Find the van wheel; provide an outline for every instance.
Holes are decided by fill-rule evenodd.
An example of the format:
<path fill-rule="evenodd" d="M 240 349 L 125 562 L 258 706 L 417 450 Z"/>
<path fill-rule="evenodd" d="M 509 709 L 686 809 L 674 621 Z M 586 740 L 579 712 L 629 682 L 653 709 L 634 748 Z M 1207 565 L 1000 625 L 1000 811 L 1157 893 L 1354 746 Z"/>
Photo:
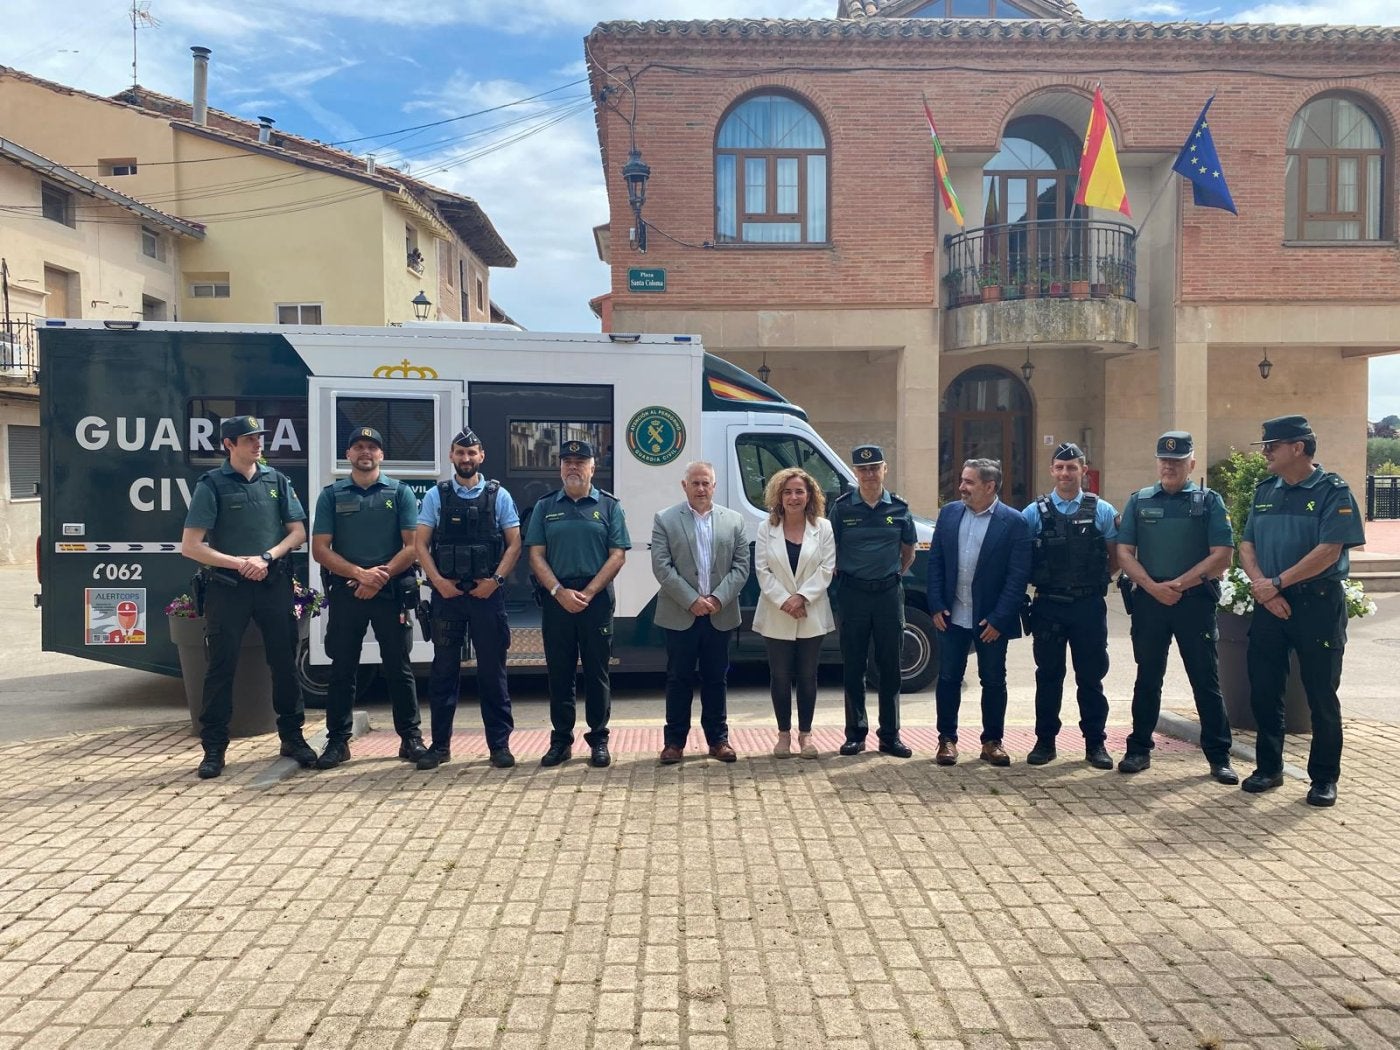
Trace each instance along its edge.
<path fill-rule="evenodd" d="M 922 610 L 911 606 L 906 606 L 904 612 L 906 621 L 901 646 L 901 693 L 911 693 L 921 691 L 928 687 L 936 678 L 938 670 L 937 647 L 935 631 L 931 617 Z"/>

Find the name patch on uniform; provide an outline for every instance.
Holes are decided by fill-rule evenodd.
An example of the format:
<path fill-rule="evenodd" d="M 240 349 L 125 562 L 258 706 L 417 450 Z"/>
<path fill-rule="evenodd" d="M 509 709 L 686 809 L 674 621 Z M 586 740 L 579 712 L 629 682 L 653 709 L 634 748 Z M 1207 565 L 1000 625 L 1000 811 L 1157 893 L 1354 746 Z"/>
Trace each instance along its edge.
<path fill-rule="evenodd" d="M 554 521 L 563 519 L 565 515 L 563 511 L 546 514 L 544 520 L 547 521 Z"/>
<path fill-rule="evenodd" d="M 861 523 L 859 518 L 843 518 L 842 521 L 843 525 L 848 526 L 857 526 Z"/>
<path fill-rule="evenodd" d="M 1139 517 L 1142 519 L 1160 519 L 1164 517 L 1164 509 L 1159 507 L 1143 507 L 1139 509 Z"/>

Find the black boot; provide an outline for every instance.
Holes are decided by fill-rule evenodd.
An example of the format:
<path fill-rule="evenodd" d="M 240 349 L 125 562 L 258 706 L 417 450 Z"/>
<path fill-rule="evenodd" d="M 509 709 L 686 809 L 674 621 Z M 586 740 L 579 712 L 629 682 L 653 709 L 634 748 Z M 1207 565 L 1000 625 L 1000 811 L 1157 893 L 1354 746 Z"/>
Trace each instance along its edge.
<path fill-rule="evenodd" d="M 332 738 L 327 744 L 321 755 L 315 761 L 315 768 L 322 770 L 330 769 L 350 760 L 351 756 L 347 741 Z"/>
<path fill-rule="evenodd" d="M 311 768 L 316 764 L 318 756 L 305 740 L 301 733 L 297 731 L 296 735 L 283 738 L 281 742 L 280 752 L 282 756 L 293 758 L 302 768 Z"/>
<path fill-rule="evenodd" d="M 428 750 L 419 734 L 415 733 L 402 737 L 401 745 L 398 754 L 400 760 L 416 763 L 426 755 Z"/>
<path fill-rule="evenodd" d="M 204 758 L 197 770 L 197 774 L 200 779 L 211 779 L 219 776 L 224 769 L 226 745 L 212 744 L 204 744 Z"/>

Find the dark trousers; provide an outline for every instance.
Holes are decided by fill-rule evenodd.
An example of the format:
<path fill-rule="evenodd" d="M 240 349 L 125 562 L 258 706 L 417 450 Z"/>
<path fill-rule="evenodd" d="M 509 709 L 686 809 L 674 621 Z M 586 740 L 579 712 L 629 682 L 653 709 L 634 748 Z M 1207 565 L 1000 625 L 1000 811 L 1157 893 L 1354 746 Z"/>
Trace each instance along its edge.
<path fill-rule="evenodd" d="M 790 732 L 794 685 L 795 687 L 799 732 L 806 733 L 812 731 L 817 695 L 817 676 L 823 636 L 791 640 L 764 638 L 770 672 L 770 692 L 778 728 L 781 732 Z"/>
<path fill-rule="evenodd" d="M 431 726 L 431 745 L 439 749 L 449 749 L 460 692 L 463 647 L 469 635 L 476 664 L 476 679 L 479 703 L 488 749 L 494 751 L 507 748 L 514 727 L 507 682 L 506 664 L 510 635 L 503 593 L 500 589 L 484 600 L 468 597 L 445 599 L 434 593 L 431 610 L 434 653 L 428 685 Z"/>
<path fill-rule="evenodd" d="M 1251 687 L 1251 706 L 1257 725 L 1257 760 L 1259 772 L 1275 774 L 1282 770 L 1285 715 L 1284 694 L 1289 667 L 1288 650 L 1295 649 L 1312 719 L 1312 737 L 1308 765 L 1309 778 L 1316 783 L 1339 779 L 1343 734 L 1338 694 L 1346 637 L 1345 599 L 1339 581 L 1313 581 L 1288 588 L 1283 595 L 1292 608 L 1289 619 L 1281 620 L 1257 605 L 1250 626 L 1247 663 Z"/>
<path fill-rule="evenodd" d="M 609 661 L 611 656 L 614 599 L 611 587 L 593 598 L 587 608 L 576 614 L 567 612 L 552 598 L 546 597 L 542 610 L 542 631 L 548 674 L 553 743 L 571 743 L 576 719 L 576 687 L 577 667 L 581 662 L 585 700 L 585 715 L 590 731 L 583 736 L 590 747 L 606 743 L 609 737 L 610 699 Z"/>
<path fill-rule="evenodd" d="M 878 736 L 881 742 L 892 741 L 899 735 L 900 658 L 904 623 L 902 588 L 896 578 L 886 589 L 868 592 L 844 581 L 838 590 L 839 634 L 842 657 L 847 740 L 864 741 L 869 731 L 866 707 L 865 676 L 872 642 L 878 679 L 879 719 Z"/>
<path fill-rule="evenodd" d="M 1108 702 L 1101 685 L 1108 670 L 1106 603 L 1103 596 L 1091 596 L 1058 601 L 1038 594 L 1032 607 L 1033 653 L 1036 666 L 1035 731 L 1038 740 L 1053 742 L 1062 727 L 1060 716 L 1066 667 L 1066 645 L 1074 668 L 1081 729 L 1087 747 L 1101 746 L 1105 740 Z"/>
<path fill-rule="evenodd" d="M 696 683 L 700 686 L 701 709 L 700 721 L 707 743 L 714 746 L 727 741 L 726 679 L 729 661 L 729 645 L 733 631 L 715 629 L 709 616 L 699 616 L 687 630 L 665 629 L 667 663 L 664 740 L 667 745 L 684 746 L 691 726 L 691 715 Z"/>
<path fill-rule="evenodd" d="M 208 665 L 203 691 L 203 709 L 201 713 L 201 741 L 206 745 L 225 747 L 229 740 L 228 728 L 232 713 L 232 690 L 243 636 L 250 620 L 256 622 L 264 640 L 266 661 L 272 676 L 273 701 L 279 736 L 284 740 L 300 738 L 304 720 L 303 702 L 295 670 L 297 634 L 292 605 L 292 585 L 290 575 L 275 571 L 262 581 L 239 580 L 234 587 L 211 583 L 206 593 L 205 606 Z"/>
<path fill-rule="evenodd" d="M 1006 669 L 1006 658 L 1009 639 L 1005 635 L 992 642 L 984 642 L 978 636 L 983 628 L 967 629 L 949 622 L 940 637 L 939 670 L 936 689 L 937 730 L 940 738 L 958 742 L 958 716 L 961 700 L 961 690 L 970 651 L 975 648 L 981 691 L 982 742 L 1000 741 L 1004 735 L 1005 717 L 1008 699 Z"/>
<path fill-rule="evenodd" d="M 1201 728 L 1201 748 L 1211 765 L 1228 763 L 1232 737 L 1219 682 L 1218 666 L 1216 605 L 1213 595 L 1203 586 L 1188 591 L 1174 606 L 1162 605 L 1141 588 L 1134 588 L 1131 633 L 1137 672 L 1132 701 L 1133 730 L 1127 741 L 1128 754 L 1151 752 L 1154 746 L 1153 735 L 1160 713 L 1162 685 L 1171 644 L 1174 639 L 1191 685 Z"/>
<path fill-rule="evenodd" d="M 411 627 L 401 616 L 401 605 L 392 584 L 372 599 L 360 600 L 348 587 L 338 586 L 330 590 L 326 647 L 332 661 L 326 703 L 326 722 L 329 741 L 348 741 L 352 735 L 353 713 L 357 675 L 366 628 L 371 626 L 380 651 L 381 669 L 391 702 L 395 729 L 402 738 L 420 736 L 420 717 L 415 682 L 410 661 Z"/>

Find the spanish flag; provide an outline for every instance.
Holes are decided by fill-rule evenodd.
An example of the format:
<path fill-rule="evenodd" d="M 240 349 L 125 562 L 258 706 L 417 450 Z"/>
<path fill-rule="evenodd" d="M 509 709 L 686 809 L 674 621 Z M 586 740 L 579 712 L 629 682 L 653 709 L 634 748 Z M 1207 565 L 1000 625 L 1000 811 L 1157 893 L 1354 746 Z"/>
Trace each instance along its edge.
<path fill-rule="evenodd" d="M 1100 84 L 1095 91 L 1090 120 L 1085 136 L 1079 172 L 1078 189 L 1074 203 L 1121 212 L 1125 216 L 1131 216 L 1126 189 L 1116 155 L 1112 132 L 1107 117 Z"/>
<path fill-rule="evenodd" d="M 939 181 L 939 188 L 943 206 L 960 227 L 964 226 L 964 218 L 960 203 L 952 185 L 948 167 L 938 134 L 926 98 L 923 102 L 934 150 L 936 171 Z"/>

